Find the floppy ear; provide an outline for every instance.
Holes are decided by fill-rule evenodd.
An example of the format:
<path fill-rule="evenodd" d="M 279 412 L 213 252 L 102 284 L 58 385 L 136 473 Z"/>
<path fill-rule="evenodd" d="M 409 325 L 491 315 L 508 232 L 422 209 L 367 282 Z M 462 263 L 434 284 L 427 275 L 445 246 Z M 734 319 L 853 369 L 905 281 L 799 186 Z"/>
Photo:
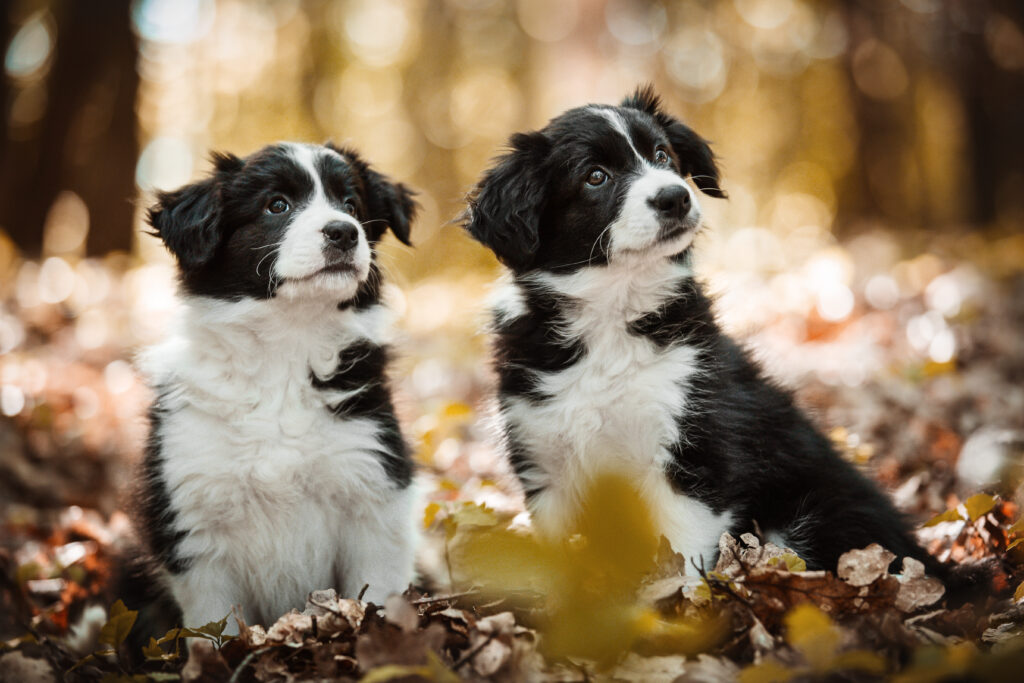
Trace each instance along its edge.
<path fill-rule="evenodd" d="M 696 186 L 706 194 L 720 198 L 726 198 L 727 194 L 719 187 L 719 172 L 714 155 L 708 142 L 683 123 L 662 111 L 660 99 L 650 84 L 637 89 L 634 93 L 623 100 L 622 106 L 637 109 L 650 114 L 665 131 L 683 172 L 690 176 Z"/>
<path fill-rule="evenodd" d="M 199 269 L 211 260 L 222 237 L 220 221 L 222 208 L 221 183 L 225 176 L 241 168 L 244 164 L 243 160 L 232 154 L 213 153 L 212 158 L 215 170 L 211 177 L 171 192 L 158 192 L 156 204 L 148 210 L 148 222 L 154 229 L 153 234 L 161 238 L 165 245 L 176 257 L 182 269 L 188 271 Z"/>
<path fill-rule="evenodd" d="M 497 160 L 497 164 L 487 171 L 467 199 L 468 207 L 463 214 L 463 225 L 472 237 L 491 249 L 500 261 L 514 270 L 526 269 L 532 261 L 539 246 L 539 227 L 545 193 L 544 180 L 541 168 L 544 159 L 550 148 L 550 141 L 540 132 L 514 135 L 510 141 L 512 150 Z"/>
<path fill-rule="evenodd" d="M 341 155 L 356 169 L 363 180 L 367 205 L 366 209 L 368 220 L 383 221 L 402 243 L 411 246 L 410 236 L 411 226 L 419 207 L 418 203 L 414 200 L 415 192 L 402 183 L 393 181 L 387 176 L 377 171 L 361 158 L 355 150 L 348 148 L 339 148 L 329 142 L 324 145 Z"/>

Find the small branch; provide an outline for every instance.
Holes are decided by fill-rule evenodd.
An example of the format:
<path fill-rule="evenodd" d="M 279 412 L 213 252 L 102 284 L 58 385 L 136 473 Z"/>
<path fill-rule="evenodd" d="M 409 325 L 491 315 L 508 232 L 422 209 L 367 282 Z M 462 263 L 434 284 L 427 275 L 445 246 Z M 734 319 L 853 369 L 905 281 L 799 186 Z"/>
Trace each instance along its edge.
<path fill-rule="evenodd" d="M 452 601 L 460 598 L 479 594 L 479 590 L 475 589 L 472 589 L 467 591 L 441 596 L 427 597 L 421 598 L 411 601 L 411 605 L 420 605 L 431 604 L 439 602 Z"/>
<path fill-rule="evenodd" d="M 252 662 L 254 658 L 266 652 L 271 648 L 265 647 L 250 652 L 246 656 L 237 667 L 236 667 L 231 676 L 228 683 L 237 683 L 241 674 Z"/>
<path fill-rule="evenodd" d="M 365 594 L 369 587 L 369 583 L 365 584 L 364 584 L 357 597 L 358 600 L 362 601 Z"/>
<path fill-rule="evenodd" d="M 453 665 L 452 670 L 456 671 L 468 662 L 494 639 L 497 634 L 492 631 L 483 642 L 473 648 L 464 655 Z"/>

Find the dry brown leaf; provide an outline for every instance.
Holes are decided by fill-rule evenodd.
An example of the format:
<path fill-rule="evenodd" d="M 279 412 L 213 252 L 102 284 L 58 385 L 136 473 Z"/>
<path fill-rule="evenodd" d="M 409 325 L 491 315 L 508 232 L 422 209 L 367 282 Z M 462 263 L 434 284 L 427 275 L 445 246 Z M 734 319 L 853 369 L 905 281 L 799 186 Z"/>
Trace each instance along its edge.
<path fill-rule="evenodd" d="M 294 646 L 302 644 L 306 635 L 311 634 L 313 630 L 313 621 L 311 615 L 303 614 L 293 609 L 278 619 L 267 632 L 266 640 L 271 643 L 290 645 Z"/>
<path fill-rule="evenodd" d="M 895 605 L 902 612 L 909 613 L 933 604 L 939 600 L 945 594 L 945 587 L 939 579 L 925 575 L 924 566 L 920 561 L 909 557 L 903 559 L 903 570 L 898 579 L 900 583 Z"/>
<path fill-rule="evenodd" d="M 851 550 L 841 555 L 838 561 L 837 575 L 852 586 L 868 586 L 881 577 L 887 575 L 889 566 L 896 556 L 878 544 L 874 543 L 863 549 Z"/>
<path fill-rule="evenodd" d="M 388 622 L 397 626 L 407 633 L 415 631 L 419 624 L 419 616 L 417 610 L 402 595 L 392 595 L 386 599 L 384 609 L 383 616 Z"/>
<path fill-rule="evenodd" d="M 495 637 L 488 642 L 473 656 L 472 663 L 473 669 L 479 674 L 486 677 L 494 675 L 505 665 L 512 653 L 512 647 Z"/>
<path fill-rule="evenodd" d="M 318 632 L 329 637 L 333 637 L 343 634 L 353 634 L 357 632 L 365 617 L 366 603 L 359 600 L 339 598 L 333 588 L 313 592 L 309 595 L 303 614 L 316 618 Z"/>
<path fill-rule="evenodd" d="M 226 680 L 231 674 L 231 670 L 218 651 L 210 641 L 198 638 L 190 640 L 188 659 L 180 674 L 183 683 L 213 683 Z"/>

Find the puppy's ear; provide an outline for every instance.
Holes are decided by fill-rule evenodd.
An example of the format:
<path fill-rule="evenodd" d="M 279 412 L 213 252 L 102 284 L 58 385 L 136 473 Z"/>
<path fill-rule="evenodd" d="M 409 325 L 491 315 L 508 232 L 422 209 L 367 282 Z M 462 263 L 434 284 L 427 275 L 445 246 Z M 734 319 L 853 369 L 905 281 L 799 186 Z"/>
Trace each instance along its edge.
<path fill-rule="evenodd" d="M 221 183 L 227 175 L 241 168 L 244 162 L 235 155 L 215 153 L 212 158 L 216 170 L 211 177 L 171 192 L 158 192 L 156 204 L 148 210 L 148 222 L 155 229 L 151 234 L 160 238 L 177 259 L 182 269 L 186 271 L 198 270 L 211 260 L 222 237 L 222 232 L 220 223 L 222 210 Z"/>
<path fill-rule="evenodd" d="M 719 172 L 714 155 L 708 142 L 687 126 L 662 110 L 659 96 L 655 92 L 652 86 L 648 84 L 637 89 L 634 93 L 623 100 L 622 106 L 639 110 L 651 115 L 665 131 L 674 152 L 680 163 L 682 171 L 690 176 L 696 186 L 705 193 L 713 197 L 726 198 L 727 194 L 719 187 Z"/>
<path fill-rule="evenodd" d="M 542 168 L 544 159 L 550 150 L 550 141 L 540 132 L 513 135 L 511 139 L 511 151 L 498 159 L 496 165 L 487 171 L 467 199 L 468 207 L 462 216 L 463 225 L 472 237 L 491 249 L 500 261 L 514 270 L 523 270 L 531 264 L 539 246 L 539 230 L 545 192 Z"/>
<path fill-rule="evenodd" d="M 325 146 L 339 154 L 356 169 L 364 183 L 367 221 L 380 221 L 387 225 L 398 240 L 411 247 L 410 235 L 412 223 L 420 206 L 414 199 L 415 192 L 402 183 L 393 181 L 387 176 L 377 171 L 364 161 L 354 149 L 338 147 L 328 141 Z M 368 227 L 373 227 L 372 222 Z"/>

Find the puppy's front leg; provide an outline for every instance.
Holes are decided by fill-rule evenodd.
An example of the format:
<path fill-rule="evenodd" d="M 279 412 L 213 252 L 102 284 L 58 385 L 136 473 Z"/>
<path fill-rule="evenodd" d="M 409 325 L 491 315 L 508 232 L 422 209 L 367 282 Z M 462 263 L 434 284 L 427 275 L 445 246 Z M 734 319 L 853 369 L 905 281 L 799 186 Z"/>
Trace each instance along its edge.
<path fill-rule="evenodd" d="M 218 621 L 231 613 L 232 609 L 242 602 L 236 582 L 221 569 L 214 567 L 212 562 L 202 561 L 192 565 L 183 573 L 171 577 L 170 583 L 171 591 L 182 610 L 184 626 L 197 628 L 211 622 Z M 237 635 L 237 623 L 233 618 L 229 618 L 224 633 L 230 635 Z"/>
<path fill-rule="evenodd" d="M 414 574 L 417 527 L 412 515 L 414 495 L 408 488 L 400 494 L 400 499 L 384 510 L 369 511 L 362 516 L 347 523 L 346 532 L 345 555 L 340 563 L 343 572 L 338 581 L 343 597 L 355 598 L 366 585 L 365 600 L 380 604 L 391 594 L 404 592 L 413 579 Z"/>

